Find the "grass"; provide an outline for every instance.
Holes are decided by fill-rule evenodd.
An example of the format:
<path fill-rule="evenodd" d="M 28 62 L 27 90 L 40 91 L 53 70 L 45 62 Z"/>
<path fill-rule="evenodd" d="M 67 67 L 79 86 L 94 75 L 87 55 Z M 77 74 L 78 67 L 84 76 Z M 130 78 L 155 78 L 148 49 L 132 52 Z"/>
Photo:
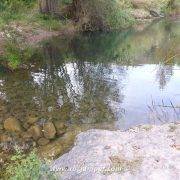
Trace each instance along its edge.
<path fill-rule="evenodd" d="M 39 30 L 50 31 L 59 31 L 65 28 L 68 23 L 70 22 L 65 19 L 61 20 L 58 18 L 51 15 L 40 14 L 39 11 L 37 1 L 33 0 L 14 0 L 10 1 L 2 0 L 0 3 L 0 33 L 3 33 L 4 38 L 3 47 L 3 54 L 0 58 L 0 63 L 13 70 L 19 67 L 22 63 L 30 60 L 34 52 L 34 48 L 27 43 L 27 37 L 33 35 L 37 34 L 38 36 Z M 21 30 L 19 32 L 18 28 Z"/>
<path fill-rule="evenodd" d="M 8 26 L 3 29 L 3 34 L 5 38 L 4 41 L 4 52 L 0 59 L 2 62 L 3 63 L 7 65 L 5 66 L 12 68 L 10 69 L 15 69 L 20 66 L 22 62 L 26 62 L 31 59 L 31 58 L 34 53 L 34 48 L 30 46 L 30 45 L 26 43 L 25 38 L 19 31 L 12 27 L 8 27 Z"/>
<path fill-rule="evenodd" d="M 52 15 L 43 15 L 39 14 L 39 10 L 38 5 L 35 0 L 33 4 L 31 4 L 27 6 L 26 4 L 21 2 L 22 0 L 13 0 L 14 4 L 10 6 L 3 6 L 1 2 L 0 5 L 0 30 L 6 26 L 7 25 L 13 23 L 21 24 L 21 25 L 26 27 L 27 25 L 34 29 L 39 28 L 43 28 L 47 30 L 59 30 L 62 26 L 66 24 L 66 19 L 64 20 L 60 20 L 59 18 L 51 16 Z"/>

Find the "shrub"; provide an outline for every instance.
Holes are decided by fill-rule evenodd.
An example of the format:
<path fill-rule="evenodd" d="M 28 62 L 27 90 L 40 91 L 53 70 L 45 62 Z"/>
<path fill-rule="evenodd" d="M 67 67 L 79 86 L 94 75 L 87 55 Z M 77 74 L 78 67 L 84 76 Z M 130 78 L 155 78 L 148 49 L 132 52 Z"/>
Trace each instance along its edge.
<path fill-rule="evenodd" d="M 5 174 L 8 179 L 13 180 L 20 180 L 29 179 L 38 180 L 42 178 L 43 179 L 56 179 L 54 174 L 52 173 L 51 172 L 48 163 L 39 159 L 40 158 L 36 155 L 35 151 L 31 152 L 29 155 L 23 154 L 22 153 L 20 150 L 17 150 L 15 155 L 11 157 L 11 164 L 6 168 L 6 172 Z"/>
<path fill-rule="evenodd" d="M 35 4 L 36 0 L 1 0 L 0 3 L 0 26 L 1 24 L 5 24 L 10 23 L 8 22 L 16 19 L 21 19 L 19 18 L 23 17 L 22 12 L 27 12 L 31 6 L 32 7 Z"/>
<path fill-rule="evenodd" d="M 85 1 L 79 0 L 75 0 L 77 1 L 74 1 L 76 9 L 76 18 L 79 22 L 81 30 L 107 30 L 114 29 L 125 28 L 133 24 L 134 20 L 131 14 L 130 13 L 131 8 L 131 4 L 129 0 L 120 1 L 114 0 L 90 0 L 92 1 L 84 0 Z"/>

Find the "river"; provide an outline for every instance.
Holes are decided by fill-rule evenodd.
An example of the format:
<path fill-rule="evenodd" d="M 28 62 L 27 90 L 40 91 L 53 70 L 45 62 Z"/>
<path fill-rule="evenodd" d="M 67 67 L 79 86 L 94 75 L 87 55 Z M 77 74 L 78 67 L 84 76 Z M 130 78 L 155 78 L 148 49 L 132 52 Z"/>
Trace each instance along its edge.
<path fill-rule="evenodd" d="M 55 142 L 62 145 L 63 141 L 58 141 L 58 139 L 77 128 L 78 130 L 73 137 L 80 131 L 93 128 L 122 129 L 123 130 L 137 125 L 144 124 L 159 124 L 167 122 L 172 122 L 180 120 L 180 28 L 179 20 L 162 20 L 149 25 L 141 25 L 136 28 L 120 32 L 104 33 L 88 33 L 77 35 L 74 37 L 55 37 L 40 43 L 40 47 L 35 56 L 36 61 L 29 70 L 17 70 L 16 72 L 10 73 L 1 68 L 0 73 L 0 133 L 11 137 L 14 141 L 20 144 L 28 143 L 28 148 L 33 146 L 43 148 L 50 145 Z M 41 130 L 46 122 L 52 122 L 55 126 L 56 130 L 55 134 L 44 143 L 39 143 L 38 139 L 42 138 L 43 134 L 36 138 L 25 140 L 23 137 L 31 126 L 38 126 Z M 4 129 L 4 119 L 13 118 L 19 121 L 22 128 L 23 136 L 9 132 Z M 7 150 L 7 143 L 1 143 L 1 149 Z M 8 148 L 15 144 L 8 141 Z M 72 145 L 71 141 L 63 150 Z M 60 154 L 59 149 L 55 155 Z M 29 121 L 35 118 L 34 122 Z"/>

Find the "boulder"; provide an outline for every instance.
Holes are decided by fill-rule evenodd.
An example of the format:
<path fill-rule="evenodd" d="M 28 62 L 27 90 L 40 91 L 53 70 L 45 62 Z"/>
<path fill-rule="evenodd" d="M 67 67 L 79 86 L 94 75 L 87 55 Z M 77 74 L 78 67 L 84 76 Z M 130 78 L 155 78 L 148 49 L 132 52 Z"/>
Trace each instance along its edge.
<path fill-rule="evenodd" d="M 115 131 L 101 130 L 95 129 L 89 130 L 78 135 L 74 146 L 71 151 L 63 155 L 54 161 L 51 166 L 51 170 L 56 172 L 58 179 L 84 179 L 88 180 L 93 179 L 119 179 L 128 180 L 139 179 L 156 180 L 161 179 L 172 180 L 179 180 L 179 176 L 180 168 L 179 164 L 180 156 L 180 152 L 178 147 L 179 143 L 178 139 L 180 136 L 180 124 L 170 123 L 172 124 L 165 124 L 157 126 L 153 125 L 149 126 L 138 126 L 123 132 L 119 130 Z"/>
<path fill-rule="evenodd" d="M 56 139 L 58 140 L 53 141 L 46 145 L 39 147 L 38 152 L 39 155 L 43 158 L 51 158 L 49 159 L 56 157 L 58 155 L 62 154 L 63 150 L 64 150 L 61 139 Z"/>
<path fill-rule="evenodd" d="M 28 129 L 27 133 L 31 136 L 32 136 L 34 140 L 38 140 L 41 136 L 42 138 L 42 130 L 40 126 L 38 125 L 33 125 Z"/>
<path fill-rule="evenodd" d="M 76 135 L 80 132 L 81 132 L 81 129 L 74 127 L 72 129 L 68 129 L 68 131 L 62 136 L 52 141 L 46 145 L 39 147 L 38 152 L 41 157 L 45 158 L 49 158 L 51 159 L 58 156 L 59 155 L 63 154 L 66 151 L 72 146 Z"/>
<path fill-rule="evenodd" d="M 65 133 L 67 128 L 67 127 L 64 122 L 58 121 L 54 121 L 54 123 L 57 133 L 57 135 L 61 135 Z"/>
<path fill-rule="evenodd" d="M 48 122 L 44 124 L 43 127 L 43 133 L 45 138 L 49 139 L 53 139 L 55 137 L 56 131 L 54 124 L 52 122 Z"/>
<path fill-rule="evenodd" d="M 20 123 L 17 119 L 13 118 L 9 117 L 11 118 L 6 119 L 4 122 L 4 129 L 10 132 L 22 132 L 22 128 Z"/>

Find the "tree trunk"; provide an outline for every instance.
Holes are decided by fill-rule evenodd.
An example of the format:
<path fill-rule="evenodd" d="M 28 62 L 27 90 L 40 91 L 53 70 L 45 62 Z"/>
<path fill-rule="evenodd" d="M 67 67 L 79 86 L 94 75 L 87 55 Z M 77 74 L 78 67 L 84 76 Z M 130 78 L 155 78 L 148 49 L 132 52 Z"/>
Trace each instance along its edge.
<path fill-rule="evenodd" d="M 39 0 L 39 9 L 41 13 L 50 14 L 58 14 L 59 12 L 59 5 L 58 1 L 60 0 Z"/>

